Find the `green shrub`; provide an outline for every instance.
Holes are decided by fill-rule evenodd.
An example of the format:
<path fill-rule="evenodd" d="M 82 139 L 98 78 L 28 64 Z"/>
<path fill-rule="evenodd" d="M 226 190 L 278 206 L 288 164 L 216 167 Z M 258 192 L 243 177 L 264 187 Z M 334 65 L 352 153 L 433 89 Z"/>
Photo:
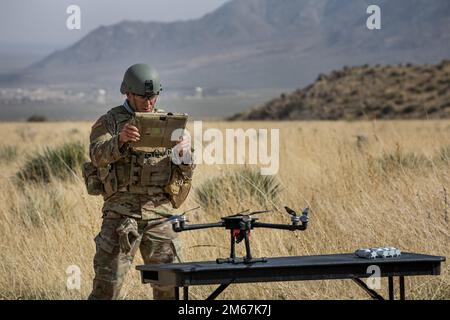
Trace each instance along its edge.
<path fill-rule="evenodd" d="M 244 201 L 249 197 L 261 202 L 271 202 L 276 200 L 281 188 L 276 176 L 264 176 L 259 173 L 260 170 L 252 169 L 246 168 L 208 179 L 201 185 L 195 189 L 195 199 L 203 208 L 212 207 L 217 207 L 230 201 L 234 203 Z"/>
<path fill-rule="evenodd" d="M 47 148 L 41 153 L 29 159 L 17 174 L 17 177 L 22 181 L 50 182 L 51 178 L 53 177 L 64 180 L 72 176 L 81 166 L 86 159 L 84 145 L 79 142 L 71 142 L 65 144 L 58 148 L 54 149 Z"/>
<path fill-rule="evenodd" d="M 1 146 L 0 149 L 0 161 L 9 162 L 10 162 L 16 159 L 18 154 L 17 147 L 15 146 L 11 146 L 7 145 L 5 146 Z"/>
<path fill-rule="evenodd" d="M 419 153 L 413 152 L 402 152 L 399 148 L 393 153 L 385 153 L 382 157 L 378 159 L 378 163 L 383 171 L 388 172 L 397 170 L 402 169 L 421 169 L 431 167 L 432 163 L 425 155 Z"/>

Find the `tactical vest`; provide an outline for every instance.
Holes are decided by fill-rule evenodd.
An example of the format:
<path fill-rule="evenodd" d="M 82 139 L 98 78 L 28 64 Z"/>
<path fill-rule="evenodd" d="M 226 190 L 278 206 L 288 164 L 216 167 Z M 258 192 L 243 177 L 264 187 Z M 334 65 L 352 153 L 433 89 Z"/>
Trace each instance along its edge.
<path fill-rule="evenodd" d="M 111 171 L 114 172 L 117 178 L 117 191 L 125 191 L 138 194 L 150 194 L 161 193 L 170 181 L 172 169 L 172 163 L 170 155 L 171 150 L 160 148 L 149 152 L 139 151 L 129 151 L 128 155 L 111 165 Z"/>
<path fill-rule="evenodd" d="M 135 194 L 146 194 L 151 195 L 165 192 L 164 190 L 168 185 L 171 179 L 172 168 L 171 153 L 171 149 L 161 148 L 152 148 L 144 151 L 128 150 L 125 156 L 116 162 L 102 168 L 96 168 L 90 163 L 85 163 L 83 173 L 89 194 L 96 195 L 103 195 L 106 200 L 118 191 L 129 192 Z M 123 127 L 133 117 L 121 106 L 109 110 L 108 116 L 112 117 L 115 127 L 111 135 L 118 135 Z"/>

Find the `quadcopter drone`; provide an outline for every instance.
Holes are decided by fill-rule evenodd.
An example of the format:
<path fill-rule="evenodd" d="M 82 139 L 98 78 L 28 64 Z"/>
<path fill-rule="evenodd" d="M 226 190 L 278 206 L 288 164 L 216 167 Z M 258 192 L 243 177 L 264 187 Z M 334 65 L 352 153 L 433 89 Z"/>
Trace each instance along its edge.
<path fill-rule="evenodd" d="M 185 214 L 198 208 L 191 209 L 180 215 L 175 215 L 170 218 L 174 232 L 179 232 L 210 228 L 223 227 L 227 230 L 230 230 L 230 239 L 231 249 L 229 258 L 220 258 L 216 259 L 217 264 L 226 263 L 231 263 L 236 264 L 241 263 L 248 264 L 258 262 L 267 262 L 266 258 L 253 258 L 251 254 L 250 243 L 249 237 L 251 229 L 258 228 L 268 228 L 294 231 L 299 230 L 303 231 L 307 229 L 309 218 L 309 207 L 303 210 L 301 215 L 297 215 L 295 211 L 287 207 L 283 207 L 291 217 L 291 224 L 277 224 L 257 222 L 258 218 L 252 216 L 272 211 L 268 210 L 251 212 L 247 210 L 228 216 L 222 217 L 220 222 L 201 224 L 195 224 L 189 225 Z M 244 240 L 246 252 L 246 256 L 242 258 L 236 257 L 235 249 L 236 243 L 239 243 Z"/>

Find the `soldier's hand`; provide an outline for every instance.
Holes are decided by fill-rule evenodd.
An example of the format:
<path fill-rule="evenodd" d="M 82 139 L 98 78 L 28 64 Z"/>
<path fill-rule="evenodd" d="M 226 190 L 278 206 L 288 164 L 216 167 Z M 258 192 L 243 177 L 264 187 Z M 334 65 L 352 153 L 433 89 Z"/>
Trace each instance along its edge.
<path fill-rule="evenodd" d="M 137 127 L 128 123 L 126 124 L 125 124 L 120 133 L 119 140 L 120 147 L 124 144 L 128 142 L 135 142 L 139 141 L 140 137 L 139 131 Z"/>

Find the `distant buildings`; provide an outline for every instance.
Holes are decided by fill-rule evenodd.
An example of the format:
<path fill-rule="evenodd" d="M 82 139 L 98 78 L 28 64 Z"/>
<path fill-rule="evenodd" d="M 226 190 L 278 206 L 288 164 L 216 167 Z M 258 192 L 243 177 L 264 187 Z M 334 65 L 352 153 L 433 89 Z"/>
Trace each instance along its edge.
<path fill-rule="evenodd" d="M 40 103 L 38 102 L 47 103 L 89 103 L 106 104 L 108 99 L 107 90 L 98 88 L 88 89 L 82 91 L 76 90 L 45 87 L 39 88 L 4 88 L 0 89 L 0 105 L 13 105 L 17 104 Z"/>

